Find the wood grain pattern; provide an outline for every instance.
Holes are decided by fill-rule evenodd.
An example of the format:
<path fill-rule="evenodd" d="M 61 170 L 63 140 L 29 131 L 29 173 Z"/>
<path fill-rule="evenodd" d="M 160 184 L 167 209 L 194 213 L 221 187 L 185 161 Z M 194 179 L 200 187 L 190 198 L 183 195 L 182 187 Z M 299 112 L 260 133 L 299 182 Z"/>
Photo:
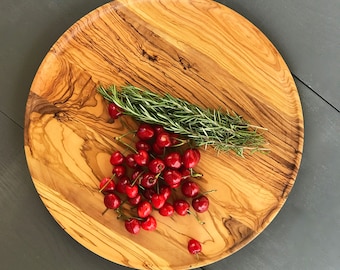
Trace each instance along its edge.
<path fill-rule="evenodd" d="M 46 207 L 62 228 L 81 244 L 104 258 L 129 267 L 149 269 L 188 269 L 208 264 L 223 258 L 240 249 L 265 229 L 282 207 L 294 183 L 301 160 L 303 143 L 303 117 L 298 93 L 290 72 L 279 53 L 266 37 L 253 25 L 241 16 L 226 7 L 214 2 L 205 0 L 154 0 L 142 1 L 118 0 L 100 7 L 81 19 L 63 34 L 46 55 L 33 81 L 27 103 L 25 127 L 25 151 L 33 182 Z M 96 87 L 100 84 L 107 86 L 111 84 L 121 85 L 126 83 L 146 87 L 155 92 L 163 93 L 167 92 L 201 106 L 213 108 L 223 107 L 237 112 L 252 123 L 270 128 L 265 135 L 270 144 L 271 151 L 269 155 L 256 154 L 243 159 L 232 154 L 217 154 L 211 149 L 202 152 L 202 160 L 197 170 L 205 174 L 200 184 L 204 190 L 218 189 L 210 194 L 211 204 L 209 212 L 199 215 L 206 225 L 197 224 L 192 216 L 168 218 L 157 216 L 159 223 L 157 231 L 131 235 L 125 231 L 121 222 L 117 222 L 113 211 L 103 215 L 103 196 L 97 191 L 98 179 L 111 174 L 111 167 L 108 161 L 111 152 L 121 147 L 112 141 L 113 136 L 125 133 L 126 129 L 118 122 L 112 123 L 109 118 L 104 100 L 96 92 Z M 191 236 L 203 243 L 203 251 L 198 260 L 187 252 L 186 243 Z"/>

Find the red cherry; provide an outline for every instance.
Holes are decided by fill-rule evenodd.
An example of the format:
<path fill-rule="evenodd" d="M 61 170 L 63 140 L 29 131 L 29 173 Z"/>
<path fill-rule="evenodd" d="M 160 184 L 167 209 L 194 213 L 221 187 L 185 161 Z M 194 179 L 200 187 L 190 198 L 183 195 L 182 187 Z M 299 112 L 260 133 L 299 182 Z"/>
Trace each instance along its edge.
<path fill-rule="evenodd" d="M 150 152 L 151 150 L 151 145 L 147 142 L 140 140 L 135 144 L 136 148 L 137 151 L 142 150 L 146 150 L 144 151 Z"/>
<path fill-rule="evenodd" d="M 128 198 L 132 198 L 136 197 L 139 192 L 138 186 L 136 185 L 126 185 L 125 189 L 125 193 L 126 193 Z"/>
<path fill-rule="evenodd" d="M 164 180 L 169 186 L 173 188 L 178 187 L 182 179 L 182 176 L 180 172 L 176 170 L 172 169 L 166 169 L 165 171 L 164 169 L 163 176 Z"/>
<path fill-rule="evenodd" d="M 133 168 L 134 169 L 138 167 L 138 165 L 135 160 L 134 155 L 135 154 L 128 154 L 126 157 L 126 164 L 129 168 Z"/>
<path fill-rule="evenodd" d="M 171 137 L 171 145 L 174 146 L 179 146 L 181 144 L 181 140 L 179 139 L 179 135 L 177 134 L 173 134 L 175 133 L 171 134 L 170 139 Z"/>
<path fill-rule="evenodd" d="M 110 159 L 110 163 L 113 165 L 121 165 L 124 161 L 124 157 L 122 153 L 121 152 L 117 150 L 118 151 L 113 152 L 111 155 Z"/>
<path fill-rule="evenodd" d="M 153 126 L 153 127 L 156 134 L 161 134 L 159 133 L 165 132 L 165 130 L 163 126 L 159 125 L 157 125 Z"/>
<path fill-rule="evenodd" d="M 186 149 L 182 157 L 183 166 L 188 169 L 194 168 L 199 162 L 200 160 L 200 154 L 199 150 L 194 148 Z"/>
<path fill-rule="evenodd" d="M 170 216 L 174 213 L 174 209 L 173 205 L 168 202 L 165 202 L 163 206 L 158 210 L 160 214 L 160 215 L 165 216 Z"/>
<path fill-rule="evenodd" d="M 115 187 L 115 183 L 111 178 L 105 177 L 100 181 L 99 188 L 99 190 L 104 193 L 112 193 L 114 191 Z"/>
<path fill-rule="evenodd" d="M 199 213 L 202 213 L 208 210 L 209 206 L 209 200 L 206 196 L 202 195 L 198 197 L 197 197 L 192 200 L 192 205 L 195 211 Z"/>
<path fill-rule="evenodd" d="M 196 183 L 192 181 L 188 180 L 183 183 L 181 187 L 181 190 L 184 196 L 193 198 L 193 197 L 197 196 L 200 190 L 199 185 Z"/>
<path fill-rule="evenodd" d="M 181 167 L 180 171 L 182 175 L 182 180 L 186 179 L 190 177 L 191 177 L 191 173 L 190 169 L 187 169 L 183 167 Z"/>
<path fill-rule="evenodd" d="M 161 155 L 163 154 L 165 150 L 164 147 L 160 147 L 156 142 L 152 144 L 152 148 L 153 152 L 157 155 Z"/>
<path fill-rule="evenodd" d="M 156 138 L 156 143 L 160 148 L 169 147 L 171 146 L 171 137 L 169 133 L 167 132 L 162 132 L 158 134 Z"/>
<path fill-rule="evenodd" d="M 122 165 L 117 165 L 113 167 L 112 173 L 116 175 L 117 177 L 121 177 L 125 175 L 126 173 L 126 167 Z"/>
<path fill-rule="evenodd" d="M 141 227 L 145 230 L 149 231 L 153 231 L 155 230 L 157 226 L 157 222 L 155 218 L 154 217 L 150 215 L 151 216 L 148 216 L 145 220 L 141 222 Z"/>
<path fill-rule="evenodd" d="M 140 202 L 137 206 L 137 212 L 139 217 L 144 218 L 145 218 L 150 215 L 152 211 L 152 207 L 150 203 L 147 201 L 144 201 Z"/>
<path fill-rule="evenodd" d="M 120 178 L 119 179 L 116 184 L 115 190 L 120 193 L 125 194 L 126 192 L 126 187 L 130 182 L 129 178 L 126 176 L 124 176 Z"/>
<path fill-rule="evenodd" d="M 142 196 L 138 193 L 135 197 L 131 198 L 128 198 L 129 203 L 132 205 L 138 205 L 140 202 L 142 198 Z"/>
<path fill-rule="evenodd" d="M 176 213 L 182 216 L 184 216 L 189 213 L 190 204 L 186 201 L 182 199 L 177 199 L 179 200 L 174 201 L 173 205 Z"/>
<path fill-rule="evenodd" d="M 110 103 L 108 107 L 108 111 L 110 116 L 112 119 L 116 119 L 120 116 L 122 115 L 122 111 L 121 108 L 114 103 Z"/>
<path fill-rule="evenodd" d="M 165 165 L 163 161 L 164 160 L 162 160 L 158 158 L 151 160 L 148 165 L 148 168 L 152 173 L 157 174 L 163 171 L 165 167 Z"/>
<path fill-rule="evenodd" d="M 137 154 L 133 154 L 135 155 L 133 156 L 135 161 L 138 165 L 143 166 L 147 165 L 149 161 L 149 156 L 148 152 L 144 150 L 139 150 Z"/>
<path fill-rule="evenodd" d="M 144 197 L 149 201 L 151 201 L 152 195 L 156 193 L 154 189 L 148 188 L 149 189 L 145 189 L 143 193 Z"/>
<path fill-rule="evenodd" d="M 138 221 L 138 220 L 134 218 L 131 218 L 125 221 L 125 227 L 127 231 L 133 234 L 137 234 L 140 230 L 140 221 Z"/>
<path fill-rule="evenodd" d="M 141 169 L 138 168 L 134 170 L 131 176 L 132 183 L 133 182 L 141 183 L 140 182 L 141 178 L 144 173 L 145 172 Z"/>
<path fill-rule="evenodd" d="M 169 186 L 163 185 L 165 186 L 161 186 L 159 192 L 159 193 L 163 195 L 166 201 L 171 195 L 172 190 Z"/>
<path fill-rule="evenodd" d="M 151 172 L 145 172 L 141 178 L 140 184 L 145 188 L 150 188 L 156 185 L 158 178 L 157 179 L 156 175 Z"/>
<path fill-rule="evenodd" d="M 175 169 L 179 169 L 181 167 L 182 161 L 181 162 L 181 157 L 180 153 L 176 152 L 173 152 L 168 154 L 164 157 L 164 161 L 167 167 Z"/>
<path fill-rule="evenodd" d="M 108 194 L 107 193 L 104 197 L 104 205 L 109 209 L 116 209 L 120 206 L 121 202 L 121 199 L 116 194 L 112 193 Z"/>
<path fill-rule="evenodd" d="M 153 127 L 150 125 L 145 123 L 141 123 L 143 124 L 140 124 L 136 133 L 137 137 L 141 139 L 142 140 L 149 140 L 153 137 L 155 133 Z"/>
<path fill-rule="evenodd" d="M 166 200 L 164 197 L 164 195 L 160 194 L 154 193 L 151 198 L 151 202 L 153 207 L 157 209 L 161 208 L 164 204 Z"/>
<path fill-rule="evenodd" d="M 190 239 L 188 243 L 188 249 L 189 253 L 193 254 L 197 254 L 201 252 L 202 248 L 200 242 L 195 239 Z"/>

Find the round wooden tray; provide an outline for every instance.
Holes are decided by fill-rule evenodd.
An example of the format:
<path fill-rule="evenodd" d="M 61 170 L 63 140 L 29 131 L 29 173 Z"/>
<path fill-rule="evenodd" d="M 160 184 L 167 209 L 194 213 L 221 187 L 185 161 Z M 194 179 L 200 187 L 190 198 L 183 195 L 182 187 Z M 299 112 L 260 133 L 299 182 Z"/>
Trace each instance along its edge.
<path fill-rule="evenodd" d="M 284 204 L 296 178 L 302 155 L 304 129 L 302 111 L 298 93 L 290 72 L 281 56 L 269 40 L 253 25 L 243 17 L 223 5 L 208 0 L 117 0 L 101 6 L 81 19 L 63 34 L 46 55 L 34 79 L 27 102 L 25 128 L 25 150 L 29 167 L 34 184 L 44 204 L 61 227 L 77 241 L 93 252 L 113 262 L 135 268 L 160 269 L 187 269 L 206 265 L 226 257 L 247 244 L 265 229 Z M 98 85 L 122 85 L 127 83 L 148 88 L 152 91 L 162 93 L 168 92 L 203 107 L 216 108 L 220 107 L 235 111 L 253 124 L 260 125 L 269 129 L 265 134 L 271 151 L 268 155 L 257 153 L 241 158 L 232 153 L 217 155 L 213 149 L 202 150 L 202 159 L 197 170 L 205 175 L 199 183 L 204 190 L 218 189 L 209 195 L 211 205 L 209 211 L 199 215 L 206 225 L 200 225 L 192 216 L 168 218 L 157 215 L 158 227 L 155 232 L 142 231 L 137 235 L 132 235 L 125 231 L 123 223 L 116 220 L 116 215 L 112 210 L 103 215 L 103 197 L 97 188 L 100 177 L 111 175 L 110 153 L 118 147 L 112 139 L 115 135 L 124 133 L 124 128 L 118 123 L 110 123 L 105 100 L 95 91 Z M 187 242 L 191 236 L 202 242 L 203 249 L 198 259 L 187 252 Z"/>

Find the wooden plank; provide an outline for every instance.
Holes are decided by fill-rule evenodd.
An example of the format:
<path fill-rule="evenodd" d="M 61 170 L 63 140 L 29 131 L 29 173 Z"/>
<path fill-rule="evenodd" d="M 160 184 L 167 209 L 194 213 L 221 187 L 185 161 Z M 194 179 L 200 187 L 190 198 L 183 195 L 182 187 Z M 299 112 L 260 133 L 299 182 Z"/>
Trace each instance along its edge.
<path fill-rule="evenodd" d="M 220 0 L 220 2 L 234 9 L 247 18 L 263 31 L 279 50 L 286 61 L 292 72 L 331 104 L 339 110 L 340 106 L 340 76 L 335 76 L 334 73 L 339 73 L 340 67 L 340 0 L 318 1 L 302 0 L 296 1 L 292 0 L 288 1 L 246 1 Z"/>

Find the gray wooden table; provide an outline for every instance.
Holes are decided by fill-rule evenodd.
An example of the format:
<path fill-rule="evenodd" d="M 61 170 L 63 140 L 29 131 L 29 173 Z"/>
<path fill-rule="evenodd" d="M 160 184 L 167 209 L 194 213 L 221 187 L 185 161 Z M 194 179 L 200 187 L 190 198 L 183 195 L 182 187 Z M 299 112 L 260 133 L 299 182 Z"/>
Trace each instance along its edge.
<path fill-rule="evenodd" d="M 247 18 L 263 31 L 279 50 L 293 73 L 301 98 L 305 121 L 305 139 L 303 159 L 296 183 L 285 205 L 278 215 L 265 231 L 247 246 L 230 257 L 203 268 L 206 269 L 267 270 L 280 269 L 339 269 L 340 265 L 340 100 L 340 0 L 294 0 L 279 1 L 263 0 L 223 0 L 222 3 L 232 8 Z M 93 9 L 107 2 L 103 0 L 16 0 L 2 0 L 0 4 L 0 153 L 0 269 L 128 269 L 102 259 L 80 245 L 64 232 L 48 212 L 34 189 L 27 167 L 23 147 L 23 137 L 25 105 L 31 82 L 40 63 L 49 48 L 64 31 L 74 22 Z"/>

